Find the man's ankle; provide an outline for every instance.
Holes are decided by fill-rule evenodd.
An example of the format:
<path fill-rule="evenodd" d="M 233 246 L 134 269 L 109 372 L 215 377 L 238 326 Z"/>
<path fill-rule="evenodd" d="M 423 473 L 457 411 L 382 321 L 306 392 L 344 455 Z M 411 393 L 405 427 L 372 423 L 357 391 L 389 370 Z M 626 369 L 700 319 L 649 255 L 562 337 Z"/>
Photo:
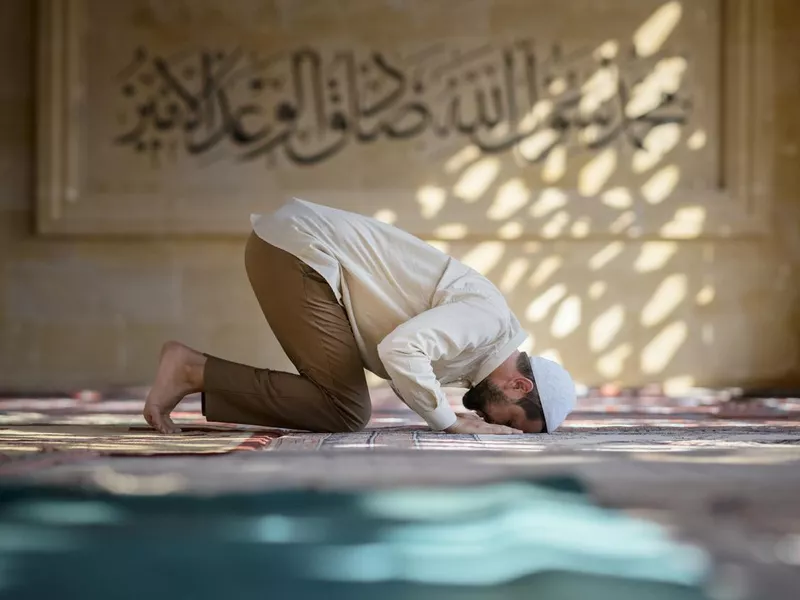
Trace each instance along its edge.
<path fill-rule="evenodd" d="M 206 357 L 201 355 L 200 360 L 195 361 L 185 366 L 186 379 L 188 383 L 192 393 L 195 393 L 203 391 L 205 365 L 206 361 Z"/>

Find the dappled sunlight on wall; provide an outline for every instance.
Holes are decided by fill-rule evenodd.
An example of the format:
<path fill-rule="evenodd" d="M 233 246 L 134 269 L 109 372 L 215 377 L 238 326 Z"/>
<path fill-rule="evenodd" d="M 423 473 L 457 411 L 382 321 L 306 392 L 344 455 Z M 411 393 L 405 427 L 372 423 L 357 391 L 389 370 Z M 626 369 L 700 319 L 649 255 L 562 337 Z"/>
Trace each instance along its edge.
<path fill-rule="evenodd" d="M 454 195 L 462 199 L 466 202 L 475 202 L 481 199 L 494 181 L 499 171 L 499 160 L 496 158 L 485 158 L 466 168 L 453 189 Z"/>
<path fill-rule="evenodd" d="M 641 25 L 639 29 L 634 33 L 633 40 L 636 51 L 639 56 L 648 57 L 658 52 L 680 21 L 683 11 L 680 1 L 672 1 L 666 3 L 653 13 L 651 17 Z"/>
<path fill-rule="evenodd" d="M 509 218 L 522 208 L 529 203 L 531 192 L 522 180 L 518 178 L 515 178 L 502 184 L 499 189 L 493 202 L 490 206 L 486 216 L 491 220 L 503 220 Z"/>
<path fill-rule="evenodd" d="M 676 321 L 665 327 L 648 342 L 643 349 L 640 356 L 640 367 L 643 373 L 650 375 L 658 375 L 663 372 L 688 337 L 688 325 L 683 321 Z"/>
<path fill-rule="evenodd" d="M 680 140 L 681 136 L 681 131 L 679 125 L 674 124 L 667 124 L 656 127 L 647 134 L 643 141 L 643 148 L 636 150 L 633 157 L 632 168 L 635 173 L 642 173 L 652 168 L 657 164 L 671 151 L 676 147 Z"/>
<path fill-rule="evenodd" d="M 785 90 L 797 61 L 790 23 L 782 23 L 784 42 L 772 43 L 769 2 L 737 2 L 735 11 L 719 0 L 621 0 L 550 2 L 546 11 L 530 0 L 470 0 L 468 9 L 453 11 L 450 0 L 367 2 L 363 0 L 260 2 L 266 17 L 242 21 L 233 2 L 187 3 L 170 21 L 153 2 L 92 2 L 81 13 L 81 27 L 53 27 L 53 73 L 35 76 L 55 93 L 43 109 L 54 121 L 41 165 L 53 160 L 50 179 L 37 195 L 39 231 L 73 239 L 32 240 L 26 213 L 12 212 L 3 243 L 3 319 L 5 352 L 0 369 L 11 382 L 150 381 L 153 357 L 166 336 L 222 356 L 267 367 L 288 367 L 260 314 L 241 268 L 240 246 L 252 212 L 268 212 L 290 195 L 366 214 L 411 232 L 482 271 L 498 285 L 530 336 L 523 349 L 559 359 L 585 384 L 662 382 L 669 389 L 775 380 L 796 357 L 796 311 L 792 307 L 796 269 L 772 235 L 773 221 L 792 229 L 794 120 L 788 116 L 797 99 Z M 14 211 L 29 210 L 33 142 L 14 139 L 19 185 L 6 192 Z M 23 53 L 9 80 L 24 82 L 35 49 L 8 39 L 2 45 Z M 15 84 L 9 119 L 28 123 L 31 95 Z M 155 15 L 146 25 L 129 17 L 134 4 Z M 772 175 L 770 160 L 782 165 L 783 175 Z M 49 293 L 73 285 L 69 295 Z"/>
<path fill-rule="evenodd" d="M 721 320 L 741 309 L 720 291 L 727 288 L 718 276 L 717 257 L 706 252 L 720 236 L 720 216 L 726 208 L 720 192 L 720 81 L 720 7 L 713 0 L 620 2 L 600 8 L 584 2 L 586 15 L 545 15 L 539 23 L 526 22 L 531 2 L 512 0 L 505 3 L 476 2 L 488 11 L 479 29 L 461 37 L 444 30 L 410 28 L 391 42 L 368 30 L 344 50 L 352 64 L 322 46 L 292 55 L 303 72 L 295 82 L 309 94 L 273 94 L 289 134 L 278 150 L 262 156 L 269 176 L 260 178 L 320 202 L 366 213 L 424 238 L 495 282 L 530 335 L 524 349 L 562 361 L 582 383 L 666 381 L 672 390 L 694 384 L 713 361 L 714 350 L 732 339 Z M 297 124 L 290 117 L 286 102 L 297 112 Z M 432 1 L 429 6 L 446 7 L 447 1 Z M 615 19 L 592 22 L 610 12 Z M 409 15 L 397 8 L 398 22 Z M 245 94 L 261 94 L 257 86 Z M 311 80 L 319 83 L 312 95 Z"/>
<path fill-rule="evenodd" d="M 688 238 L 693 238 L 699 236 L 702 232 L 706 217 L 706 210 L 701 206 L 694 206 L 678 209 L 676 212 L 673 219 L 661 228 L 660 233 L 665 237 Z"/>
<path fill-rule="evenodd" d="M 663 389 L 666 394 L 675 396 L 688 393 L 696 383 L 696 378 L 690 375 L 683 375 L 666 378 L 663 382 Z"/>
<path fill-rule="evenodd" d="M 589 297 L 594 300 L 600 299 L 605 293 L 608 288 L 608 284 L 604 281 L 595 281 L 589 286 L 588 291 Z"/>
<path fill-rule="evenodd" d="M 618 235 L 630 230 L 631 226 L 636 222 L 636 212 L 632 210 L 628 210 L 619 214 L 615 220 L 609 225 L 608 230 L 610 233 Z"/>
<path fill-rule="evenodd" d="M 536 351 L 537 354 L 543 357 L 556 362 L 560 364 L 565 364 L 560 352 L 554 348 L 547 348 L 540 351 Z"/>
<path fill-rule="evenodd" d="M 525 318 L 529 321 L 535 323 L 544 319 L 552 308 L 566 295 L 567 289 L 566 285 L 560 283 L 553 286 L 543 293 L 530 303 L 525 313 Z"/>
<path fill-rule="evenodd" d="M 617 149 L 610 148 L 605 150 L 593 158 L 584 166 L 579 175 L 578 184 L 578 190 L 581 195 L 595 197 L 603 188 L 610 178 L 617 166 Z"/>
<path fill-rule="evenodd" d="M 381 209 L 373 215 L 374 218 L 380 221 L 388 224 L 392 224 L 396 222 L 397 218 L 397 214 L 395 211 L 388 209 Z"/>
<path fill-rule="evenodd" d="M 439 240 L 434 240 L 427 242 L 432 246 L 442 252 L 446 254 L 450 253 L 450 244 L 447 242 Z"/>
<path fill-rule="evenodd" d="M 484 273 L 489 273 L 500 261 L 506 250 L 506 246 L 503 242 L 493 241 L 480 243 L 460 258 L 462 262 L 479 272 Z"/>
<path fill-rule="evenodd" d="M 515 290 L 529 268 L 530 259 L 522 257 L 517 257 L 510 262 L 498 284 L 500 290 L 506 294 L 510 294 Z"/>
<path fill-rule="evenodd" d="M 426 186 L 419 189 L 417 193 L 417 201 L 420 207 L 420 213 L 424 219 L 434 219 L 444 206 L 447 198 L 447 193 L 445 189 L 438 187 L 430 186 Z"/>
<path fill-rule="evenodd" d="M 594 352 L 599 352 L 605 350 L 611 343 L 622 327 L 625 319 L 625 308 L 620 302 L 608 308 L 595 319 L 590 326 L 589 335 L 589 348 Z"/>
<path fill-rule="evenodd" d="M 562 265 L 564 261 L 562 257 L 557 255 L 553 255 L 541 259 L 528 280 L 528 285 L 534 288 L 538 287 L 548 280 Z"/>
<path fill-rule="evenodd" d="M 673 255 L 678 251 L 678 243 L 671 241 L 661 241 L 659 242 L 646 242 L 642 244 L 640 252 L 633 266 L 635 271 L 639 273 L 647 273 L 661 270 Z"/>
<path fill-rule="evenodd" d="M 542 158 L 547 150 L 559 140 L 559 133 L 553 129 L 545 129 L 545 130 L 537 132 L 528 137 L 517 146 L 517 151 L 522 159 L 529 162 L 535 162 Z"/>
<path fill-rule="evenodd" d="M 552 101 L 548 99 L 544 99 L 536 102 L 527 114 L 524 115 L 517 127 L 517 131 L 522 133 L 533 129 L 544 124 L 547 118 L 551 115 L 554 105 Z"/>
<path fill-rule="evenodd" d="M 615 241 L 610 243 L 589 258 L 588 265 L 592 271 L 597 271 L 603 268 L 607 265 L 623 252 L 625 245 L 622 241 Z"/>
<path fill-rule="evenodd" d="M 643 326 L 647 327 L 651 327 L 661 322 L 679 306 L 687 296 L 687 289 L 688 285 L 686 275 L 682 274 L 673 274 L 668 276 L 660 282 L 653 295 L 645 305 L 641 313 L 640 321 Z"/>
<path fill-rule="evenodd" d="M 468 165 L 480 158 L 481 152 L 477 146 L 473 145 L 469 145 L 454 154 L 444 165 L 444 172 L 448 174 L 457 173 L 463 170 Z"/>
<path fill-rule="evenodd" d="M 576 330 L 581 325 L 581 299 L 576 295 L 571 295 L 564 300 L 559 306 L 551 323 L 550 334 L 557 339 L 565 338 Z"/>
<path fill-rule="evenodd" d="M 701 129 L 696 131 L 688 138 L 687 143 L 688 148 L 695 151 L 700 150 L 706 146 L 707 140 L 707 136 L 704 130 Z"/>
<path fill-rule="evenodd" d="M 530 334 L 523 350 L 553 357 L 575 371 L 580 380 L 590 384 L 608 380 L 663 381 L 673 392 L 696 384 L 694 369 L 703 365 L 681 352 L 691 338 L 705 348 L 716 343 L 713 324 L 702 322 L 718 296 L 707 274 L 715 266 L 714 260 L 696 261 L 697 246 L 684 246 L 686 240 L 703 236 L 709 215 L 695 193 L 686 196 L 685 189 L 696 186 L 695 155 L 713 143 L 704 125 L 682 117 L 651 117 L 667 101 L 690 90 L 693 83 L 691 57 L 671 50 L 668 42 L 685 17 L 682 2 L 664 2 L 627 39 L 606 39 L 591 51 L 596 66 L 577 83 L 563 72 L 552 77 L 538 101 L 515 124 L 497 123 L 491 135 L 499 138 L 514 130 L 527 133 L 504 154 L 487 154 L 475 143 L 453 148 L 442 160 L 442 168 L 417 189 L 416 200 L 420 217 L 433 223 L 434 244 L 494 280 Z M 649 60 L 647 69 L 631 84 L 621 109 L 632 128 L 609 143 L 608 119 L 626 78 L 623 61 L 632 46 L 635 56 Z M 575 129 L 566 135 L 565 114 Z M 567 101 L 574 112 L 564 112 Z M 381 211 L 385 221 L 392 213 Z"/>
<path fill-rule="evenodd" d="M 568 211 L 560 211 L 553 216 L 540 228 L 540 235 L 544 238 L 555 238 L 560 236 L 570 221 L 570 217 Z"/>
<path fill-rule="evenodd" d="M 567 150 L 563 145 L 558 145 L 552 149 L 545 160 L 542 170 L 541 178 L 544 183 L 553 184 L 561 180 L 567 172 L 567 159 L 568 155 Z"/>
<path fill-rule="evenodd" d="M 627 360 L 633 353 L 633 347 L 631 343 L 625 343 L 618 346 L 613 350 L 600 356 L 595 365 L 597 373 L 603 378 L 612 379 L 618 378 L 623 372 Z"/>
<path fill-rule="evenodd" d="M 664 167 L 658 171 L 642 186 L 641 191 L 645 200 L 651 204 L 659 204 L 669 197 L 675 189 L 679 181 L 680 175 L 680 171 L 678 167 L 674 165 L 670 165 Z"/>
<path fill-rule="evenodd" d="M 605 191 L 601 196 L 602 203 L 613 209 L 625 209 L 631 207 L 633 204 L 633 197 L 631 193 L 627 188 L 621 187 L 618 187 Z"/>
<path fill-rule="evenodd" d="M 659 60 L 653 72 L 634 88 L 632 96 L 625 108 L 625 113 L 628 118 L 635 119 L 653 110 L 663 102 L 664 94 L 676 94 L 681 86 L 682 79 L 688 67 L 688 62 L 682 56 Z"/>
<path fill-rule="evenodd" d="M 568 201 L 568 196 L 564 191 L 556 188 L 545 188 L 540 192 L 538 197 L 532 204 L 530 210 L 530 215 L 535 218 L 541 218 L 558 209 L 566 205 Z"/>
<path fill-rule="evenodd" d="M 511 240 L 519 238 L 524 234 L 524 227 L 522 223 L 515 221 L 510 221 L 501 226 L 497 231 L 497 234 L 500 239 L 507 240 Z"/>
<path fill-rule="evenodd" d="M 578 239 L 587 237 L 590 233 L 591 229 L 591 219 L 588 217 L 580 217 L 571 224 L 570 231 L 571 237 Z"/>
<path fill-rule="evenodd" d="M 700 306 L 706 306 L 711 304 L 714 300 L 716 292 L 714 286 L 707 284 L 702 287 L 697 293 L 695 297 L 696 303 Z"/>
<path fill-rule="evenodd" d="M 455 240 L 463 238 L 467 235 L 468 229 L 466 225 L 461 223 L 451 223 L 449 224 L 441 225 L 434 230 L 435 235 L 439 238 L 446 240 Z"/>

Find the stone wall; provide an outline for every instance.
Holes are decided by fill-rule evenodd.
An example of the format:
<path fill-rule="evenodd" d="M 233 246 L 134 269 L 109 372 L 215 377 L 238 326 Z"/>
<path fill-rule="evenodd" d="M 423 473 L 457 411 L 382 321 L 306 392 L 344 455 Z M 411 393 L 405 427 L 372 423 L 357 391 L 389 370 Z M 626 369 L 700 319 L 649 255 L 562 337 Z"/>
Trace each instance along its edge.
<path fill-rule="evenodd" d="M 629 385 L 663 380 L 671 386 L 789 383 L 798 381 L 800 230 L 798 155 L 800 147 L 800 52 L 793 34 L 800 23 L 800 9 L 790 0 L 774 0 L 771 52 L 775 87 L 764 119 L 773 130 L 767 198 L 742 200 L 766 217 L 758 226 L 742 225 L 743 207 L 712 190 L 729 144 L 719 128 L 723 91 L 701 59 L 693 73 L 693 115 L 676 135 L 674 127 L 651 139 L 660 152 L 639 153 L 623 140 L 588 153 L 558 148 L 541 160 L 526 161 L 525 148 L 497 156 L 478 152 L 468 143 L 438 147 L 425 139 L 353 148 L 315 168 L 278 164 L 264 209 L 278 203 L 282 194 L 306 190 L 307 199 L 328 201 L 383 218 L 430 239 L 487 274 L 506 293 L 513 308 L 532 335 L 531 351 L 556 356 L 587 385 L 613 379 Z M 139 212 L 119 199 L 131 190 L 112 187 L 127 173 L 136 173 L 168 201 L 193 175 L 185 169 L 216 169 L 222 180 L 236 182 L 242 167 L 228 156 L 206 164 L 161 165 L 154 174 L 138 163 L 114 173 L 127 146 L 96 150 L 84 167 L 90 181 L 106 191 L 91 202 L 64 205 L 65 225 L 36 209 L 36 13 L 27 0 L 7 0 L 0 5 L 0 375 L 0 388 L 39 389 L 148 383 L 152 375 L 161 341 L 172 338 L 234 360 L 285 369 L 291 368 L 260 315 L 246 281 L 241 257 L 248 212 L 259 205 L 257 173 L 241 185 L 247 199 L 221 210 L 218 195 L 199 200 L 201 220 L 183 228 L 185 204 L 169 205 L 158 194 L 142 197 Z M 490 23 L 499 32 L 527 15 L 512 11 L 513 0 L 497 1 Z M 410 22 L 429 22 L 430 16 L 414 19 L 414 2 L 385 2 Z M 400 43 L 402 28 L 388 24 L 369 35 Z M 118 116 L 85 113 L 91 132 Z M 310 16 L 294 10 L 293 18 L 314 28 L 314 2 L 308 2 Z M 466 30 L 483 22 L 468 10 L 463 15 Z M 136 27 L 151 27 L 153 15 L 138 12 Z M 143 223 L 151 225 L 124 231 L 126 223 Z M 714 20 L 704 26 L 718 33 L 719 23 Z M 152 232 L 152 222 L 172 224 Z M 684 22 L 696 13 L 682 7 Z M 551 22 L 554 31 L 570 20 Z M 725 13 L 708 12 L 716 21 Z"/>

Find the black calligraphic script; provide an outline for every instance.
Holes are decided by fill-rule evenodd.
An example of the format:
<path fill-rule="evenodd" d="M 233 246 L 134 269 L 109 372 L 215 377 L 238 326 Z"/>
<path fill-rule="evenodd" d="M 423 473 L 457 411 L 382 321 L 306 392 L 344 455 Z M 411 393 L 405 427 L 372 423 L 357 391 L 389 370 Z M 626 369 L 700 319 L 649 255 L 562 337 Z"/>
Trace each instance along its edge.
<path fill-rule="evenodd" d="M 140 47 L 116 78 L 125 108 L 119 121 L 126 125 L 114 142 L 151 156 L 155 163 L 167 148 L 180 148 L 189 156 L 220 152 L 242 162 L 268 157 L 273 165 L 277 155 L 298 166 L 311 166 L 330 159 L 352 145 L 370 144 L 380 140 L 401 141 L 425 135 L 440 139 L 459 136 L 486 153 L 502 153 L 545 131 L 549 142 L 532 154 L 522 154 L 530 162 L 542 161 L 558 144 L 591 152 L 618 142 L 642 149 L 647 135 L 657 125 L 687 123 L 692 104 L 683 84 L 687 58 L 663 52 L 645 59 L 621 50 L 610 55 L 583 49 L 565 52 L 558 43 L 540 49 L 533 40 L 520 40 L 500 48 L 487 44 L 464 49 L 451 49 L 441 42 L 405 56 L 350 50 L 324 52 L 309 46 L 266 57 L 238 48 L 227 50 L 203 48 L 165 56 Z"/>

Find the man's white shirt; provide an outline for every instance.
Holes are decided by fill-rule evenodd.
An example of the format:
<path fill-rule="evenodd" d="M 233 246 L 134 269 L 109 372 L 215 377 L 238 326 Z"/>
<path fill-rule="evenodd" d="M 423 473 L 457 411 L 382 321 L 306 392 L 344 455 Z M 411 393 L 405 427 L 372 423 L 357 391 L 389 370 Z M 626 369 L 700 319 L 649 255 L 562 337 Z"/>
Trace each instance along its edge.
<path fill-rule="evenodd" d="M 390 382 L 397 395 L 434 429 L 441 430 L 455 424 L 456 418 L 441 387 L 476 385 L 509 357 L 528 337 L 499 290 L 481 274 L 423 241 L 397 228 L 369 217 L 293 198 L 271 215 L 251 215 L 253 230 L 261 239 L 293 255 L 324 277 L 348 316 L 365 368 Z"/>

